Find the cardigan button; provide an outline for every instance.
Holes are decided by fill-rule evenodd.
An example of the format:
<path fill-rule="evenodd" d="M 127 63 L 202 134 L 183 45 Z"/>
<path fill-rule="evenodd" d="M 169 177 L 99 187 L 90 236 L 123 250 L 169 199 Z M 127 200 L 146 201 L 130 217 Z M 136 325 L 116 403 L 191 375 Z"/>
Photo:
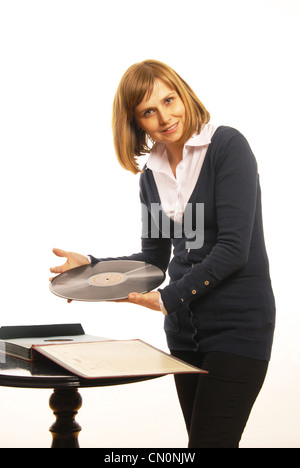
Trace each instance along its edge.
<path fill-rule="evenodd" d="M 195 290 L 196 289 L 192 290 L 192 294 L 194 295 L 198 292 Z"/>
<path fill-rule="evenodd" d="M 210 282 L 206 280 L 204 283 L 206 287 L 207 286 L 211 283 Z"/>

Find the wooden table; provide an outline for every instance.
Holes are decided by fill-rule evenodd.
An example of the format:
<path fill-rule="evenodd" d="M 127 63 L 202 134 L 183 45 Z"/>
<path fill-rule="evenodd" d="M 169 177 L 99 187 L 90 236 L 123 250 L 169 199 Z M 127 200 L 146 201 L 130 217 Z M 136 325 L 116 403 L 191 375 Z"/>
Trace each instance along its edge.
<path fill-rule="evenodd" d="M 75 418 L 82 405 L 82 399 L 78 389 L 80 388 L 110 386 L 139 382 L 158 377 L 156 376 L 91 379 L 82 379 L 60 367 L 60 366 L 50 361 L 44 362 L 30 362 L 12 357 L 8 355 L 2 355 L 0 362 L 0 386 L 16 387 L 25 388 L 53 389 L 52 395 L 50 396 L 49 405 L 55 416 L 56 420 L 49 429 L 52 435 L 52 443 L 51 448 L 79 448 L 78 436 L 81 429 Z"/>

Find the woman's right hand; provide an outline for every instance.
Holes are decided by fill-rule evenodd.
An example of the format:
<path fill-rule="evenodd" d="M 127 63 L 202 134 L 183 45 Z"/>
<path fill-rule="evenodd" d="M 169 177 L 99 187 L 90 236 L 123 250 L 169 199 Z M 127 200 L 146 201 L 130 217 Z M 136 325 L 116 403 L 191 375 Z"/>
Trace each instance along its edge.
<path fill-rule="evenodd" d="M 77 253 L 66 251 L 60 249 L 54 248 L 53 251 L 54 254 L 59 257 L 63 257 L 67 259 L 65 263 L 62 265 L 50 268 L 51 273 L 60 274 L 73 268 L 74 268 L 85 265 L 90 264 L 90 263 L 89 259 L 85 256 Z M 50 280 L 51 281 L 56 277 L 51 277 Z"/>

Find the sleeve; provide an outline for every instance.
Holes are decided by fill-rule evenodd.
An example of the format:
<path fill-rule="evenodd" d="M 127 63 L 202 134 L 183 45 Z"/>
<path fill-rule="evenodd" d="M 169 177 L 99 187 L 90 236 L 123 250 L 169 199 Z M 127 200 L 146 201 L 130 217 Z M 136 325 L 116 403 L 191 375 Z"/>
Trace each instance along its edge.
<path fill-rule="evenodd" d="M 195 264 L 191 271 L 178 280 L 160 290 L 162 300 L 169 315 L 203 295 L 209 292 L 221 282 L 235 272 L 243 267 L 247 262 L 252 234 L 256 205 L 258 177 L 256 161 L 247 141 L 241 134 L 237 132 L 229 141 L 215 160 L 215 208 L 218 230 L 216 243 L 211 251 L 201 263 Z"/>

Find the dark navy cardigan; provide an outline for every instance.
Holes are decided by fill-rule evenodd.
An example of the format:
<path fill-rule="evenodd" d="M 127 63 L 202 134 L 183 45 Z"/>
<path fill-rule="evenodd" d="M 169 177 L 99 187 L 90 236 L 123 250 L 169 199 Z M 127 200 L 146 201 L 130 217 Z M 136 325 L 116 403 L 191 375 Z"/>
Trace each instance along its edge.
<path fill-rule="evenodd" d="M 270 360 L 275 321 L 275 303 L 269 273 L 269 266 L 264 240 L 261 206 L 261 195 L 256 161 L 247 141 L 239 131 L 229 127 L 221 126 L 215 132 L 205 158 L 199 178 L 189 200 L 190 206 L 194 207 L 194 228 L 196 228 L 195 208 L 197 203 L 204 203 L 204 242 L 200 249 L 187 248 L 187 240 L 182 224 L 182 235 L 174 237 L 175 224 L 170 220 L 171 230 L 169 238 L 162 234 L 157 238 L 150 237 L 153 230 L 151 214 L 151 204 L 160 202 L 159 194 L 154 180 L 152 171 L 146 167 L 140 178 L 140 195 L 142 204 L 148 207 L 148 218 L 144 225 L 149 227 L 149 233 L 143 231 L 142 244 L 142 252 L 129 256 L 117 258 L 139 260 L 156 265 L 169 273 L 170 284 L 159 290 L 168 314 L 165 318 L 165 329 L 168 345 L 171 350 L 180 350 L 221 351 L 261 360 Z M 92 257 L 92 263 L 112 258 L 99 259 Z"/>

